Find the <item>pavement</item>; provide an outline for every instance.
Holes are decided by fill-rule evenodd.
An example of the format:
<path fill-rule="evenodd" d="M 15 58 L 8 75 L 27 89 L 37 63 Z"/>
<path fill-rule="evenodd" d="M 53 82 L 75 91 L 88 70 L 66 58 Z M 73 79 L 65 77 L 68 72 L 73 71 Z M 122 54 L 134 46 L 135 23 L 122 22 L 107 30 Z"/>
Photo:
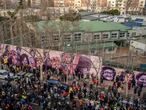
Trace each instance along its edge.
<path fill-rule="evenodd" d="M 125 47 L 120 47 L 122 48 L 118 48 L 116 52 L 116 53 L 109 54 L 105 54 L 105 57 L 103 57 L 107 60 L 105 61 L 109 61 L 116 62 L 123 65 L 127 65 L 128 64 L 128 60 L 130 57 L 130 62 L 131 62 L 133 66 L 140 66 L 138 65 L 146 63 L 146 57 L 142 56 L 141 55 L 134 52 L 133 53 L 132 51 L 130 56 L 129 49 Z"/>

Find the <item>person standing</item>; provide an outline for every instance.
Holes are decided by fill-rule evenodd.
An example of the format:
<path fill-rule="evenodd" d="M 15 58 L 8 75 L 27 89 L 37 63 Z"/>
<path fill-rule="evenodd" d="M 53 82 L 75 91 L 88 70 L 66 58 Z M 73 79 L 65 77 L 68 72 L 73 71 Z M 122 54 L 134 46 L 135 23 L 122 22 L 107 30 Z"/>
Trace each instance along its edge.
<path fill-rule="evenodd" d="M 143 88 L 143 84 L 141 83 L 138 88 L 138 96 L 141 96 L 141 93 Z"/>

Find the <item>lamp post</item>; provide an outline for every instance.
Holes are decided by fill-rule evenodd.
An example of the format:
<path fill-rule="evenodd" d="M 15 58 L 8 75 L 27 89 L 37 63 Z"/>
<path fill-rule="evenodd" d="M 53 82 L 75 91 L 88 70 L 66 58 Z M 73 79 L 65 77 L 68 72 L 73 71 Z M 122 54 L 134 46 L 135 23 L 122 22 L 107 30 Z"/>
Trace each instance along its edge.
<path fill-rule="evenodd" d="M 11 40 L 11 44 L 14 45 L 13 32 L 13 28 L 12 30 L 13 26 L 18 22 L 14 22 L 10 27 L 10 31 L 11 35 L 10 33 Z"/>
<path fill-rule="evenodd" d="M 40 66 L 40 80 L 43 81 L 43 61 Z"/>
<path fill-rule="evenodd" d="M 126 98 L 128 95 L 128 76 L 126 74 Z"/>
<path fill-rule="evenodd" d="M 44 47 L 45 49 L 44 42 L 46 39 L 45 40 L 46 35 L 45 37 L 45 32 L 41 33 L 43 34 L 41 37 L 41 47 L 43 50 L 44 53 Z M 43 81 L 43 59 L 42 62 L 40 65 L 40 80 Z"/>

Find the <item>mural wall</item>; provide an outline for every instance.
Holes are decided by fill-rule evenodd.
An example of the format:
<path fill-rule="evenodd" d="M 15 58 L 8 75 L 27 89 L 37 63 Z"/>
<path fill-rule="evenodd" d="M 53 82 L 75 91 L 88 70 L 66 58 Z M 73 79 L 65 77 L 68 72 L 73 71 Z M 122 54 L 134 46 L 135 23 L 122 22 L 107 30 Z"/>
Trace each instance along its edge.
<path fill-rule="evenodd" d="M 65 73 L 73 74 L 74 72 L 86 74 L 91 74 L 95 75 L 100 72 L 102 65 L 102 59 L 96 56 L 90 56 L 78 54 L 65 53 L 60 51 L 52 51 L 39 49 L 35 49 L 24 47 L 20 47 L 9 45 L 4 44 L 0 44 L 0 54 L 1 62 L 6 63 L 10 62 L 9 63 L 10 65 L 23 66 L 29 66 L 34 69 L 39 67 L 39 66 L 43 65 L 43 69 L 46 70 L 49 68 L 53 68 L 61 70 Z"/>
<path fill-rule="evenodd" d="M 138 86 L 139 84 L 139 87 L 142 83 L 145 88 L 146 86 L 146 73 L 139 73 L 136 75 L 136 80 Z"/>
<path fill-rule="evenodd" d="M 101 77 L 105 80 L 110 81 L 114 81 L 116 76 L 118 75 L 119 76 L 119 80 L 123 82 L 127 82 L 132 80 L 133 76 L 134 77 L 137 85 L 140 86 L 141 86 L 142 83 L 145 88 L 146 86 L 146 73 L 142 72 L 140 72 L 134 71 L 134 74 L 132 74 L 128 72 L 127 72 L 123 69 L 109 67 L 107 66 L 103 66 L 100 73 Z"/>
<path fill-rule="evenodd" d="M 116 75 L 116 72 L 114 68 L 108 67 L 102 67 L 101 76 L 102 77 L 104 77 L 102 78 L 109 81 L 113 81 Z"/>

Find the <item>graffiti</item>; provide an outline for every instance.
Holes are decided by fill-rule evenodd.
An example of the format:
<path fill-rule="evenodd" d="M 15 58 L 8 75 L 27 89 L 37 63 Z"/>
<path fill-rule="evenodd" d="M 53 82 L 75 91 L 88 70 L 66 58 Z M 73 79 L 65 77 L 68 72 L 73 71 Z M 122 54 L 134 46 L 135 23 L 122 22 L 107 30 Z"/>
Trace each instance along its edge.
<path fill-rule="evenodd" d="M 116 73 L 115 69 L 110 67 L 102 67 L 101 76 L 102 78 L 109 81 L 113 81 L 115 77 Z"/>
<path fill-rule="evenodd" d="M 146 73 L 139 73 L 136 75 L 136 79 L 137 85 L 139 85 L 143 84 L 144 87 L 146 87 Z"/>
<path fill-rule="evenodd" d="M 50 68 L 57 69 L 61 70 L 63 73 L 70 74 L 78 73 L 89 74 L 89 73 L 95 75 L 97 74 L 97 70 L 98 71 L 101 69 L 100 64 L 101 63 L 99 57 L 95 56 L 90 56 L 78 54 L 65 53 L 60 51 L 52 51 L 39 49 L 35 49 L 24 47 L 20 47 L 9 45 L 4 44 L 0 44 L 0 54 L 1 62 L 5 63 L 6 64 L 20 66 L 28 66 L 32 68 L 33 69 L 40 67 L 42 64 L 43 66 L 43 70 L 46 71 Z"/>

